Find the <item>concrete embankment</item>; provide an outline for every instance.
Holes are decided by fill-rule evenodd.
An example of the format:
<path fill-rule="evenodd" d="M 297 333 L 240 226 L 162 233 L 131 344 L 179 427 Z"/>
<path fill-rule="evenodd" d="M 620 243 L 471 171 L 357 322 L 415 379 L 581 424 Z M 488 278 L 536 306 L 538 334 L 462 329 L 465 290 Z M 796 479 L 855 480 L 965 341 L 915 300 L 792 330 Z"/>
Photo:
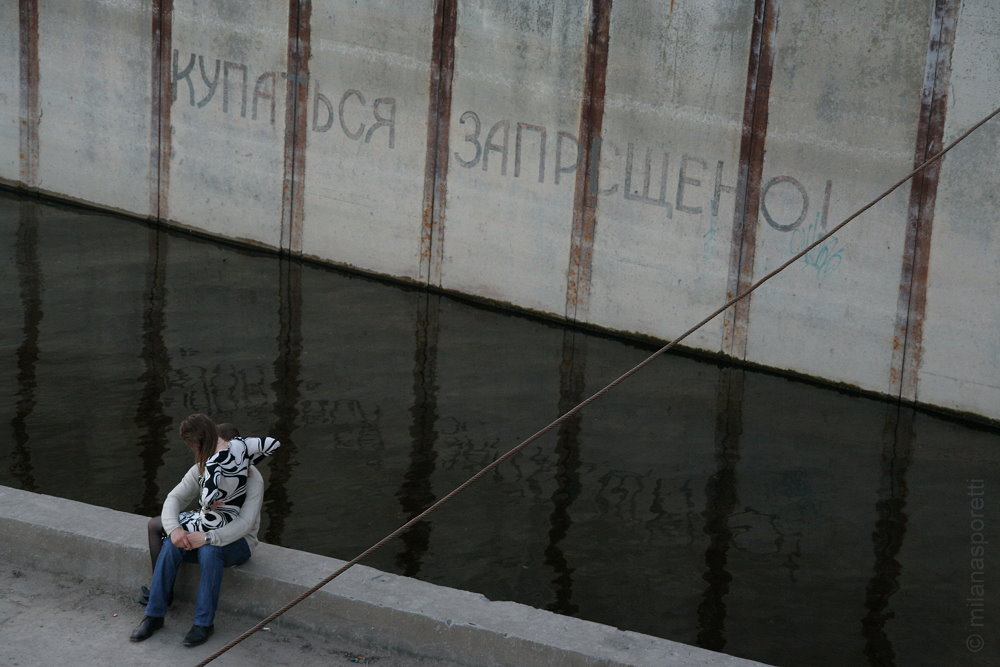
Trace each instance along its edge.
<path fill-rule="evenodd" d="M 558 615 L 511 602 L 491 601 L 480 595 L 429 584 L 358 565 L 276 620 L 273 627 L 313 647 L 264 645 L 258 655 L 272 665 L 277 651 L 286 656 L 320 655 L 316 651 L 382 656 L 380 664 L 537 665 L 746 665 L 760 664 L 662 639 Z M 150 650 L 128 643 L 127 634 L 141 616 L 141 607 L 128 603 L 115 623 L 90 608 L 73 615 L 66 601 L 96 587 L 127 599 L 149 576 L 144 517 L 0 486 L 0 557 L 6 570 L 69 577 L 58 600 L 35 601 L 9 613 L 0 629 L 2 636 L 22 622 L 34 628 L 45 626 L 46 606 L 58 611 L 58 619 L 30 648 L 24 642 L 0 641 L 0 654 L 24 664 L 47 662 L 45 644 L 50 644 L 49 655 L 85 658 L 90 643 L 75 648 L 64 645 L 85 625 L 108 635 L 95 644 L 113 664 L 151 664 Z M 232 638 L 341 566 L 344 562 L 262 543 L 249 563 L 226 572 L 220 609 L 225 620 L 211 642 L 196 650 L 172 648 L 169 656 L 193 662 L 204 658 Z M 193 596 L 196 567 L 183 568 L 174 609 L 167 616 L 172 628 L 186 628 L 190 618 L 181 616 Z M 23 597 L 12 583 L 0 598 L 0 604 Z M 244 659 L 254 662 L 244 645 Z"/>
<path fill-rule="evenodd" d="M 672 339 L 832 227 L 1000 104 L 1000 5 L 990 0 L 845 3 L 779 0 L 674 2 L 541 0 L 537 2 L 297 0 L 293 2 L 157 0 L 147 3 L 24 0 L 0 4 L 0 90 L 15 92 L 0 96 L 0 181 L 25 191 L 44 193 L 329 263 L 502 303 L 575 323 L 660 339 Z M 777 280 L 685 341 L 691 348 L 933 406 L 1000 420 L 1000 345 L 993 326 L 1000 317 L 996 187 L 1000 122 L 994 121 L 860 220 L 813 249 Z"/>

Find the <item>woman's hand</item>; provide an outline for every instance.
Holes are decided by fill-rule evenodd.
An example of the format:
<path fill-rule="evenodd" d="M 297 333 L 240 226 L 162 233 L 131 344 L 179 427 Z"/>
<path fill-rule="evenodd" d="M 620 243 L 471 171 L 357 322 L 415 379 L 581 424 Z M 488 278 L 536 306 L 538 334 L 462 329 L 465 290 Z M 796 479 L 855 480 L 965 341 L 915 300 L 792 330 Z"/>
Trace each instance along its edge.
<path fill-rule="evenodd" d="M 188 534 L 188 542 L 191 546 L 189 547 L 192 549 L 198 549 L 206 544 L 205 533 L 201 532 L 192 532 Z"/>
<path fill-rule="evenodd" d="M 195 548 L 190 545 L 189 533 L 181 527 L 176 527 L 170 534 L 171 541 L 177 548 L 188 549 Z"/>

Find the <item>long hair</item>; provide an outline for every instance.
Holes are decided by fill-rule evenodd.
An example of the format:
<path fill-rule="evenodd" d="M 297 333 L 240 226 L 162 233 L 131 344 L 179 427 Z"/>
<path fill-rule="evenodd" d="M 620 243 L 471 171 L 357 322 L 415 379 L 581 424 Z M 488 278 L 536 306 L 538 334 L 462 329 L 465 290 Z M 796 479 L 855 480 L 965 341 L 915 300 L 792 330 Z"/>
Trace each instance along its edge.
<path fill-rule="evenodd" d="M 181 439 L 193 451 L 200 475 L 204 472 L 206 462 L 214 453 L 217 445 L 218 435 L 217 428 L 213 421 L 204 414 L 198 413 L 188 416 L 181 424 L 179 430 Z"/>

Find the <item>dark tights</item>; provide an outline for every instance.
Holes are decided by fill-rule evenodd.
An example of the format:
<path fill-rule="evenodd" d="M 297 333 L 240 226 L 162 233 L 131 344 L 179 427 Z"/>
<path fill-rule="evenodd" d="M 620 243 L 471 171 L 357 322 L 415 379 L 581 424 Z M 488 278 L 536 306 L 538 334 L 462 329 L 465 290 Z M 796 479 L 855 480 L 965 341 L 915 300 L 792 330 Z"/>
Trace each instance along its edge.
<path fill-rule="evenodd" d="M 162 541 L 165 536 L 163 530 L 161 518 L 157 516 L 150 519 L 147 524 L 148 534 L 148 542 L 151 560 L 151 566 L 154 570 L 162 545 Z"/>

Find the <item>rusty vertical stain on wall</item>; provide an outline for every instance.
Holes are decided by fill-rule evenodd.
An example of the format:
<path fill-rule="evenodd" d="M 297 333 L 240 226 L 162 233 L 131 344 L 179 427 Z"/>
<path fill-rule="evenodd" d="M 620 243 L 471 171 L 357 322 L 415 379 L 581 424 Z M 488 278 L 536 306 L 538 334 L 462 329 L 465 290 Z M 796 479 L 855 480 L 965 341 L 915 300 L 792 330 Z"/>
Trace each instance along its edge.
<path fill-rule="evenodd" d="M 153 0 L 152 9 L 151 52 L 152 58 L 151 87 L 151 130 L 150 153 L 150 217 L 160 220 L 168 219 L 169 172 L 171 153 L 171 116 L 172 96 L 170 68 L 172 33 L 173 0 Z"/>
<path fill-rule="evenodd" d="M 760 200 L 761 177 L 764 160 L 771 78 L 773 65 L 773 51 L 779 7 L 778 0 L 756 0 L 746 87 L 740 151 L 739 168 L 727 290 L 727 299 L 731 299 L 752 285 Z M 723 352 L 739 359 L 745 358 L 749 320 L 750 300 L 748 296 L 726 312 L 724 327 Z"/>
<path fill-rule="evenodd" d="M 445 219 L 450 142 L 449 138 L 457 20 L 457 0 L 437 0 L 435 8 L 434 29 L 430 78 L 424 189 L 420 252 L 419 276 L 429 284 L 440 285 L 442 256 L 445 230 Z"/>
<path fill-rule="evenodd" d="M 565 315 L 568 320 L 585 319 L 588 315 L 594 237 L 596 230 L 596 217 L 598 201 L 597 172 L 599 167 L 600 137 L 602 131 L 609 42 L 610 20 L 612 9 L 612 0 L 592 0 L 591 5 L 578 138 L 580 155 L 576 172 L 574 196 L 573 221 L 567 281 Z"/>
<path fill-rule="evenodd" d="M 282 250 L 293 254 L 302 254 L 302 228 L 304 213 L 304 191 L 306 160 L 306 149 L 309 73 L 309 63 L 311 56 L 311 0 L 293 0 L 289 6 L 286 102 L 282 220 L 280 245 Z"/>
<path fill-rule="evenodd" d="M 20 89 L 20 180 L 24 187 L 35 188 L 38 184 L 39 140 L 40 107 L 39 88 L 38 25 L 38 0 L 19 0 L 19 65 Z"/>
<path fill-rule="evenodd" d="M 905 243 L 903 253 L 890 374 L 890 393 L 905 400 L 916 400 L 918 373 L 921 365 L 923 324 L 925 316 L 927 284 L 934 212 L 940 168 L 939 160 L 912 178 Z M 936 0 L 933 8 L 913 166 L 919 165 L 942 148 L 955 32 L 960 5 L 960 0 Z"/>

